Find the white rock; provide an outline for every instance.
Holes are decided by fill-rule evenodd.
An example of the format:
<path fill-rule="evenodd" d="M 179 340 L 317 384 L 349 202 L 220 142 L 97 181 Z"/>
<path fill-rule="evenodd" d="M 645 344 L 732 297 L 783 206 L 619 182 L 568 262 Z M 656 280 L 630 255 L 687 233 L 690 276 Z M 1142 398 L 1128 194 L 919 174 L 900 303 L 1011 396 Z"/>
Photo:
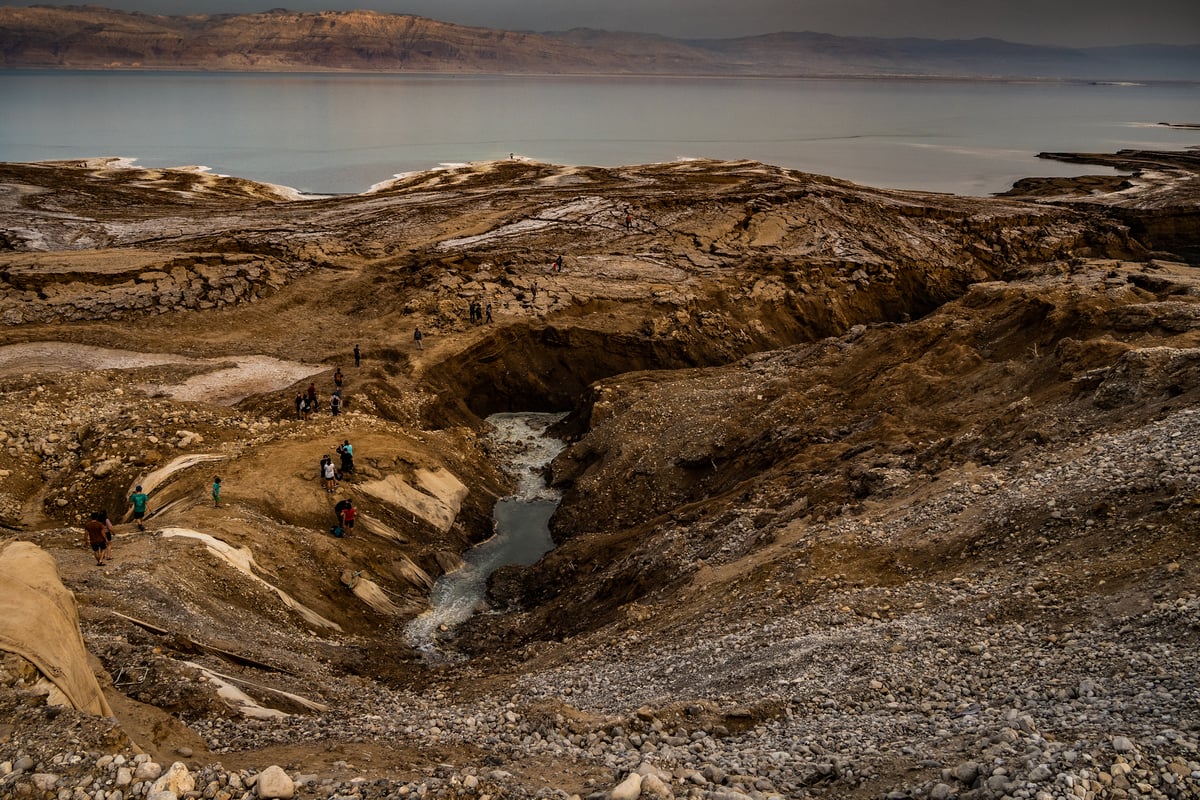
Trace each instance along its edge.
<path fill-rule="evenodd" d="M 668 800 L 673 797 L 671 791 L 657 775 L 653 774 L 648 774 L 642 778 L 640 790 L 640 795 L 646 795 L 663 800 Z"/>
<path fill-rule="evenodd" d="M 637 800 L 641 793 L 641 789 L 644 777 L 636 773 L 631 773 L 626 779 L 619 784 L 611 791 L 610 796 L 611 800 Z"/>
<path fill-rule="evenodd" d="M 293 780 L 282 768 L 273 764 L 262 771 L 257 778 L 257 793 L 260 798 L 267 799 L 287 800 L 293 797 L 295 789 Z"/>
<path fill-rule="evenodd" d="M 195 780 L 186 767 L 182 762 L 174 762 L 166 772 L 156 780 L 151 788 L 151 792 L 171 791 L 177 796 L 193 791 L 195 787 Z"/>
<path fill-rule="evenodd" d="M 59 779 L 59 775 L 48 773 L 35 773 L 30 778 L 32 783 L 40 792 L 49 792 L 54 789 Z"/>
<path fill-rule="evenodd" d="M 162 773 L 162 767 L 158 763 L 151 761 L 146 761 L 138 764 L 133 776 L 134 780 L 139 781 L 152 781 L 157 780 Z"/>

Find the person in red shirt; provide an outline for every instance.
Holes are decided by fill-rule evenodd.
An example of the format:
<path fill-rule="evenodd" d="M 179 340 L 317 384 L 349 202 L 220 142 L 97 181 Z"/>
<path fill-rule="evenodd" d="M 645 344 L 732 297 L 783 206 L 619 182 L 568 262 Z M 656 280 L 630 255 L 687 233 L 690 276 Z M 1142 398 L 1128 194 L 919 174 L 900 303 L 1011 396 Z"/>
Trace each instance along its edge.
<path fill-rule="evenodd" d="M 341 513 L 342 526 L 347 536 L 353 530 L 357 511 L 351 500 L 347 499 L 346 504 Z"/>

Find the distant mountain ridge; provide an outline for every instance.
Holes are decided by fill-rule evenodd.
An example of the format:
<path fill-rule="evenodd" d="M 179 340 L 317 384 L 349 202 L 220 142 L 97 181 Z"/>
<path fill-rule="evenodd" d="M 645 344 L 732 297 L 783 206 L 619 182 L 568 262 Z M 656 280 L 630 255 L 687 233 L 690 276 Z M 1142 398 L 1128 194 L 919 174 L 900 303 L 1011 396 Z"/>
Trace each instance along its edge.
<path fill-rule="evenodd" d="M 414 16 L 364 11 L 294 12 L 282 9 L 250 14 L 159 16 L 87 6 L 11 7 L 0 7 L 0 66 L 9 68 L 146 69 L 281 71 L 324 70 L 466 73 L 782 76 L 880 76 L 1200 81 L 1200 45 L 1142 45 L 1096 48 L 1045 47 L 988 39 L 958 40 L 851 37 L 809 32 L 770 34 L 739 38 L 682 40 L 663 36 L 584 29 L 543 33 L 507 31 L 457 25 Z"/>

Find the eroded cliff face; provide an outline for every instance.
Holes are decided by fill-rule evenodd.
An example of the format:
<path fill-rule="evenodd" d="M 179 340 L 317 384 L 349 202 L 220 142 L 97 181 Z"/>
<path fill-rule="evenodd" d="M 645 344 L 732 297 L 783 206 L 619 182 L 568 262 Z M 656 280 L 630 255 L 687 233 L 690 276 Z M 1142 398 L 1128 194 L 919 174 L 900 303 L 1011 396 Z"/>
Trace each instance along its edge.
<path fill-rule="evenodd" d="M 877 754 L 907 700 L 876 707 L 854 654 L 922 697 L 942 726 L 958 726 L 958 691 L 925 688 L 924 643 L 976 635 L 998 651 L 994 679 L 1018 694 L 1024 670 L 1083 670 L 1087 660 L 1038 652 L 1066 618 L 1100 642 L 1110 635 L 1108 606 L 1126 608 L 1125 637 L 1173 640 L 1182 664 L 1196 660 L 1194 574 L 1185 562 L 1197 516 L 1200 287 L 1193 274 L 1193 167 L 1186 155 L 1124 154 L 1140 171 L 1102 192 L 1093 179 L 1022 184 L 1026 195 L 985 199 L 884 191 L 748 162 L 692 162 L 617 169 L 569 168 L 514 160 L 413 175 L 359 197 L 295 198 L 247 182 L 102 162 L 0 166 L 0 313 L 6 345 L 0 348 L 0 522 L 55 554 L 67 584 L 83 601 L 84 636 L 110 672 L 134 663 L 151 676 L 144 687 L 108 687 L 114 706 L 153 747 L 243 760 L 267 735 L 230 712 L 184 662 L 234 658 L 260 682 L 368 716 L 371 701 L 411 718 L 447 701 L 510 704 L 495 717 L 516 738 L 494 756 L 533 785 L 553 772 L 528 760 L 534 743 L 552 741 L 576 758 L 570 792 L 608 783 L 613 724 L 635 726 L 668 757 L 672 726 L 720 726 L 726 734 L 828 722 L 828 703 L 855 692 L 842 717 L 864 724 Z M 491 583 L 492 613 L 442 635 L 441 649 L 474 659 L 428 673 L 399 630 L 426 603 L 431 582 L 491 531 L 490 508 L 507 483 L 480 431 L 487 413 L 518 409 L 570 411 L 551 478 L 566 494 L 551 526 L 560 547 L 530 569 L 505 568 Z M 900 786 L 927 793 L 940 778 L 912 758 L 890 762 L 857 750 L 858 768 L 819 771 L 812 748 L 788 785 L 831 797 L 872 797 Z M 328 765 L 339 741 L 412 736 L 377 720 L 357 726 L 290 700 L 292 757 Z M 100 579 L 73 526 L 94 509 L 124 510 L 132 484 L 154 480 L 150 532 L 121 523 L 113 562 Z M 372 748 L 383 773 L 472 756 L 470 734 L 403 757 Z M 335 368 L 345 373 L 346 413 L 297 420 L 293 399 L 312 381 L 327 401 Z M 796 683 L 796 659 L 771 656 L 779 632 L 792 623 L 826 639 L 805 648 L 812 672 Z M 331 496 L 316 475 L 319 456 L 351 439 L 358 467 Z M 939 738 L 909 726 L 914 753 L 964 760 L 973 737 Z M 345 540 L 329 537 L 333 502 L 349 492 L 363 511 L 357 531 Z M 1002 651 L 1010 623 L 1030 632 L 1020 652 Z M 207 497 L 214 473 L 226 479 L 221 508 Z M 491 322 L 470 322 L 468 304 L 490 311 Z M 912 675 L 896 666 L 898 652 L 914 653 Z M 1096 734 L 1077 725 L 1063 740 Z"/>
<path fill-rule="evenodd" d="M 246 71 L 335 70 L 405 72 L 631 75 L 848 76 L 929 75 L 993 79 L 997 76 L 1098 80 L 1196 80 L 1199 68 L 1196 48 L 1152 45 L 1083 49 L 1038 46 L 993 40 L 951 41 L 836 36 L 810 32 L 773 34 L 723 39 L 680 40 L 656 35 L 586 29 L 540 33 L 498 30 L 457 25 L 409 15 L 354 11 L 295 12 L 284 9 L 245 14 L 160 16 L 88 6 L 0 7 L 0 65 L 17 68 L 242 70 Z"/>

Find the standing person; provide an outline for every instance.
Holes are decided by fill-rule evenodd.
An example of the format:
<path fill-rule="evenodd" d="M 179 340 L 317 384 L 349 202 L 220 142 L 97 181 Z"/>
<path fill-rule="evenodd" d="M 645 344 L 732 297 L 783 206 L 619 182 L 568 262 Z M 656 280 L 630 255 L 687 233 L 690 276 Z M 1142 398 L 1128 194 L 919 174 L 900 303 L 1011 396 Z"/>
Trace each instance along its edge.
<path fill-rule="evenodd" d="M 344 376 L 339 366 L 335 371 L 333 378 L 336 388 L 340 389 L 343 386 Z"/>
<path fill-rule="evenodd" d="M 107 552 L 108 543 L 103 524 L 96 519 L 94 514 L 84 524 L 87 544 L 93 552 L 97 566 L 103 566 L 105 562 L 105 556 Z"/>
<path fill-rule="evenodd" d="M 423 345 L 422 343 L 423 335 L 418 326 L 414 332 L 414 340 L 417 350 L 423 350 Z"/>
<path fill-rule="evenodd" d="M 353 530 L 357 511 L 351 499 L 347 498 L 346 502 L 346 506 L 342 511 L 341 515 L 342 521 L 342 526 L 347 536 Z"/>
<path fill-rule="evenodd" d="M 344 522 L 344 510 L 352 505 L 352 504 L 349 498 L 345 499 L 341 500 L 335 505 L 334 510 L 336 517 L 338 527 L 342 527 Z"/>
<path fill-rule="evenodd" d="M 103 552 L 104 560 L 107 561 L 111 555 L 112 542 L 114 537 L 114 530 L 110 519 L 106 511 L 102 510 L 92 513 L 92 519 L 100 523 L 102 527 L 105 538 L 105 547 Z"/>
<path fill-rule="evenodd" d="M 353 350 L 354 362 L 355 368 L 360 367 L 360 352 L 359 345 L 356 343 Z"/>
<path fill-rule="evenodd" d="M 214 501 L 214 507 L 219 507 L 220 503 L 221 480 L 220 476 L 216 476 L 213 481 L 211 493 Z"/>
<path fill-rule="evenodd" d="M 148 495 L 144 493 L 142 485 L 137 485 L 133 494 L 130 496 L 129 501 L 133 506 L 132 517 L 141 531 L 145 531 L 144 522 L 144 517 L 147 509 L 148 499 Z"/>
<path fill-rule="evenodd" d="M 328 459 L 323 466 L 323 476 L 325 481 L 327 493 L 333 494 L 337 485 L 337 476 L 336 469 L 333 464 L 332 459 Z"/>
<path fill-rule="evenodd" d="M 317 389 L 314 382 L 310 382 L 310 385 L 307 390 L 307 398 L 309 402 L 310 410 L 315 410 L 318 406 L 318 398 Z"/>
<path fill-rule="evenodd" d="M 625 218 L 625 227 L 627 231 L 631 228 L 632 218 L 631 211 L 627 210 Z"/>
<path fill-rule="evenodd" d="M 298 393 L 295 398 L 294 402 L 297 419 L 303 419 L 303 415 L 304 397 L 302 393 Z"/>
<path fill-rule="evenodd" d="M 555 272 L 561 272 L 563 264 L 563 257 L 560 253 L 556 258 L 555 263 Z"/>
<path fill-rule="evenodd" d="M 534 280 L 531 285 L 532 301 L 536 302 L 537 295 L 538 291 L 538 284 L 536 280 Z"/>
<path fill-rule="evenodd" d="M 336 391 L 331 397 L 330 404 L 332 416 L 336 417 L 340 414 L 341 402 L 341 395 Z"/>
<path fill-rule="evenodd" d="M 343 444 L 337 448 L 341 461 L 341 471 L 344 473 L 354 473 L 353 454 L 353 448 L 348 440 L 344 440 Z"/>
<path fill-rule="evenodd" d="M 486 307 L 486 323 L 491 324 L 493 321 L 493 311 L 492 304 L 489 302 Z"/>

